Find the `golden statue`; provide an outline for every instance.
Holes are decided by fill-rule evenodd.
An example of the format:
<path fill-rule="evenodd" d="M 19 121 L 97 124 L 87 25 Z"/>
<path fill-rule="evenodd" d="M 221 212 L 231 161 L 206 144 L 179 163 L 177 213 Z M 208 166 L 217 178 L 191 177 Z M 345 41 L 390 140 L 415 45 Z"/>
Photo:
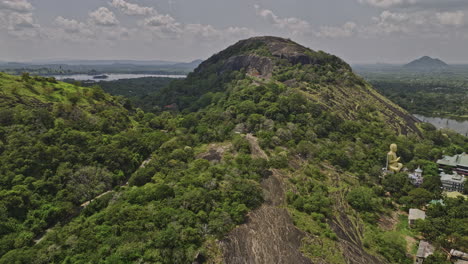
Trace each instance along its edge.
<path fill-rule="evenodd" d="M 396 173 L 397 173 L 402 169 L 403 165 L 402 163 L 399 163 L 400 159 L 400 157 L 397 157 L 396 153 L 397 151 L 397 145 L 395 144 L 391 144 L 390 147 L 390 152 L 388 152 L 387 157 L 387 169 Z"/>

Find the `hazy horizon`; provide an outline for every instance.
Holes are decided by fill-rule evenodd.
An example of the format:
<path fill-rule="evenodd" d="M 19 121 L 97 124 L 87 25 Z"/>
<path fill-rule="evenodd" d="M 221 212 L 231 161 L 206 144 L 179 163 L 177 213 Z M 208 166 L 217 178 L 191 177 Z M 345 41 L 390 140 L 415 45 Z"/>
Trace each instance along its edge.
<path fill-rule="evenodd" d="M 318 0 L 314 1 L 294 0 L 287 3 L 279 0 L 243 0 L 235 1 L 201 0 L 197 1 L 181 0 L 156 1 L 144 0 L 84 0 L 80 1 L 62 0 L 0 0 L 0 61 L 75 60 L 161 60 L 175 62 L 190 62 L 197 59 L 205 59 L 239 40 L 254 36 L 270 35 L 290 38 L 300 44 L 315 50 L 322 50 L 337 55 L 351 64 L 372 64 L 376 63 L 403 64 L 426 55 L 434 58 L 438 58 L 450 64 L 468 64 L 468 54 L 465 50 L 468 45 L 468 1 L 460 0 L 439 1 L 435 0 Z"/>
<path fill-rule="evenodd" d="M 97 61 L 101 62 L 122 61 L 133 61 L 143 63 L 148 63 L 149 66 L 151 62 L 159 62 L 157 63 L 163 65 L 167 63 L 166 65 L 184 63 L 191 63 L 197 61 L 203 61 L 209 58 L 203 58 L 187 61 L 174 61 L 155 59 L 140 59 L 142 60 L 127 58 L 120 58 L 98 59 L 91 59 L 69 58 L 52 58 L 48 59 L 29 60 L 18 61 L 0 60 L 0 63 L 13 63 L 36 64 L 45 64 L 60 63 L 67 64 L 67 62 L 75 62 L 79 61 L 84 62 L 90 62 Z M 353 63 L 348 61 L 350 65 L 354 66 L 377 65 L 400 66 L 404 65 L 419 58 L 408 59 L 408 61 L 396 62 L 359 62 Z M 453 63 L 440 59 L 446 63 L 450 66 L 457 66 L 461 65 L 464 66 L 468 65 L 468 62 L 463 62 Z M 432 57 L 432 58 L 439 59 L 439 58 Z"/>

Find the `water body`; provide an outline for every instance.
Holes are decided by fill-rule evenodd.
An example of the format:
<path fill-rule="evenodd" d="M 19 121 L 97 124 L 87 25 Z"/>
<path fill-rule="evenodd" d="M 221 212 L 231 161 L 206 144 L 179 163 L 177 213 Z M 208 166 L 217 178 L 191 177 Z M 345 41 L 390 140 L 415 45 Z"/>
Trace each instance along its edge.
<path fill-rule="evenodd" d="M 132 79 L 146 77 L 154 77 L 175 78 L 184 78 L 187 76 L 185 75 L 168 75 L 146 74 L 99 74 L 102 75 L 106 75 L 109 77 L 105 79 L 95 79 L 94 80 L 93 75 L 81 74 L 74 74 L 72 75 L 58 75 L 54 76 L 57 80 L 72 79 L 79 81 L 97 81 L 95 82 L 104 81 L 112 81 L 124 79 Z"/>
<path fill-rule="evenodd" d="M 435 126 L 440 129 L 445 129 L 447 128 L 455 131 L 463 135 L 468 136 L 468 121 L 458 121 L 453 119 L 434 117 L 428 117 L 420 115 L 414 115 L 415 117 L 424 122 L 433 124 Z"/>

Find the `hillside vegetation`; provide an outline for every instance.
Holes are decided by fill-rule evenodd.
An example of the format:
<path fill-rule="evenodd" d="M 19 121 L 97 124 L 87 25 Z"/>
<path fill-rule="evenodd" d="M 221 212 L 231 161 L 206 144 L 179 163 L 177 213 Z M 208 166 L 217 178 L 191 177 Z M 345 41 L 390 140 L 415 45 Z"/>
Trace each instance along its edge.
<path fill-rule="evenodd" d="M 7 88 L 17 84 L 20 94 L 29 82 L 36 91 L 46 87 L 63 87 L 64 94 L 80 92 L 78 100 L 62 99 L 56 103 L 46 97 L 44 103 L 84 113 L 82 122 L 73 115 L 51 112 L 49 127 L 33 127 L 32 119 L 16 119 L 2 124 L 1 156 L 12 158 L 1 165 L 9 167 L 0 170 L 2 223 L 7 223 L 1 242 L 0 263 L 240 263 L 247 258 L 263 264 L 268 259 L 283 259 L 285 252 L 296 263 L 411 263 L 404 234 L 396 229 L 382 229 L 379 219 L 394 213 L 398 206 L 417 206 L 431 199 L 442 198 L 434 160 L 442 154 L 456 154 L 468 149 L 468 139 L 460 135 L 436 131 L 433 126 L 417 124 L 408 113 L 377 93 L 371 86 L 355 75 L 347 64 L 337 57 L 305 48 L 289 40 L 263 36 L 239 42 L 202 63 L 186 80 L 175 81 L 153 96 L 159 106 L 150 113 L 124 106 L 106 93 L 102 99 L 89 99 L 85 92 L 98 90 L 59 83 L 2 75 Z M 381 182 L 379 178 L 390 143 L 398 143 L 400 156 L 411 170 L 421 164 L 427 172 L 427 183 L 418 190 L 410 184 L 404 174 L 393 174 Z M 463 248 L 468 234 L 460 225 L 467 218 L 461 215 L 449 223 L 450 228 L 437 230 L 445 238 L 435 244 Z M 31 115 L 41 106 L 7 103 L 18 98 L 8 91 L 2 111 L 22 111 Z M 109 127 L 92 125 L 117 118 L 119 114 L 104 115 L 102 108 L 128 117 Z M 463 210 L 467 200 L 447 202 L 449 212 Z M 78 211 L 79 204 L 107 192 Z M 435 235 L 435 231 L 420 227 L 429 238 Z M 34 101 L 45 96 L 42 92 L 26 100 Z M 36 149 L 24 149 L 19 152 L 20 146 L 37 147 L 44 155 Z"/>

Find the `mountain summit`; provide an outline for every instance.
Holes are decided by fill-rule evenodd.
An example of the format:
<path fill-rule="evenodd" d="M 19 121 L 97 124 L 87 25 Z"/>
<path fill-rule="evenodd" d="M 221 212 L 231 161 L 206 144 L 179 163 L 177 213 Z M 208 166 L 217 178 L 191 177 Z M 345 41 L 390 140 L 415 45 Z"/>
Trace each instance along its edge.
<path fill-rule="evenodd" d="M 447 64 L 441 60 L 436 58 L 432 58 L 428 56 L 424 56 L 405 65 L 406 68 L 421 69 L 434 69 L 443 68 L 448 66 L 448 64 Z"/>
<path fill-rule="evenodd" d="M 302 46 L 288 39 L 267 36 L 265 37 L 255 37 L 240 41 L 221 52 L 213 56 L 200 65 L 195 71 L 195 73 L 202 73 L 212 65 L 220 65 L 220 72 L 229 71 L 237 71 L 243 69 L 251 75 L 269 78 L 274 75 L 274 71 L 286 63 L 293 65 L 305 65 L 316 66 L 328 64 L 335 70 L 351 71 L 350 66 L 339 58 L 335 56 L 327 54 L 321 51 L 317 52 Z"/>

